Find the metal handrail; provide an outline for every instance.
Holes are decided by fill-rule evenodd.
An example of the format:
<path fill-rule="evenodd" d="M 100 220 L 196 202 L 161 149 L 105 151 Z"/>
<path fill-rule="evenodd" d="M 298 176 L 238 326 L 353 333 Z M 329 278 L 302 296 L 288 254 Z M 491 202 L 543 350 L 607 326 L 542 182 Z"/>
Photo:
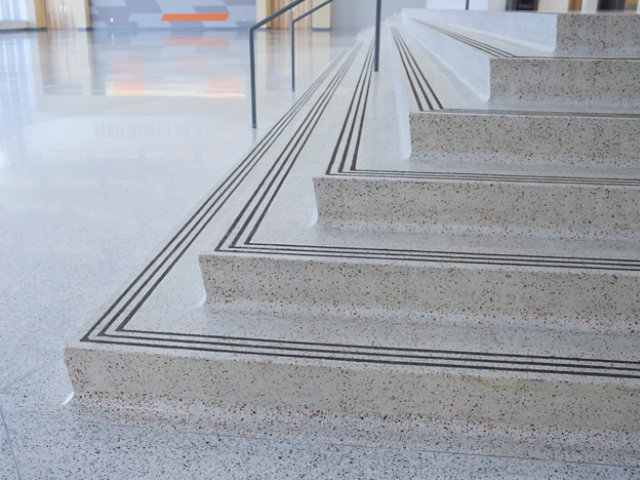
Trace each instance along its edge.
<path fill-rule="evenodd" d="M 251 99 L 252 115 L 252 127 L 257 129 L 256 106 L 255 68 L 254 36 L 254 31 L 263 26 L 267 23 L 306 0 L 294 0 L 294 1 L 258 22 L 249 28 L 250 64 Z"/>
<path fill-rule="evenodd" d="M 254 37 L 254 32 L 259 28 L 291 9 L 306 0 L 294 0 L 294 1 L 258 22 L 249 28 L 250 65 L 251 98 L 252 118 L 252 127 L 257 129 L 256 98 L 255 75 L 255 60 Z M 376 0 L 377 4 L 376 11 L 376 32 L 374 69 L 377 73 L 379 65 L 379 50 L 380 38 L 381 16 L 381 0 Z"/>
<path fill-rule="evenodd" d="M 326 0 L 326 1 L 308 11 L 292 20 L 290 24 L 291 46 L 291 79 L 292 91 L 295 91 L 295 24 L 299 21 L 315 12 L 316 11 L 333 2 L 335 0 Z"/>

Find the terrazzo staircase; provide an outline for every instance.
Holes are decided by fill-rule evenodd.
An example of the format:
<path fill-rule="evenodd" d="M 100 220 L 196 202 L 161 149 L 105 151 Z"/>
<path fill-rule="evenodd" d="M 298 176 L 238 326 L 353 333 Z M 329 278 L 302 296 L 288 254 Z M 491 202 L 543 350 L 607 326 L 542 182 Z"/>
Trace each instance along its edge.
<path fill-rule="evenodd" d="M 609 17 L 531 16 L 531 27 L 516 14 L 473 14 L 409 11 L 403 23 L 385 28 L 383 59 L 388 69 L 373 76 L 370 41 L 363 41 L 325 73 L 199 208 L 135 280 L 67 351 L 67 362 L 76 391 L 171 397 L 202 404 L 236 434 L 270 436 L 298 435 L 336 442 L 481 454 L 640 466 L 640 193 L 638 75 L 636 16 L 624 16 L 614 28 Z M 570 74 L 549 88 L 543 77 L 566 68 Z M 404 161 L 401 146 L 410 133 L 411 157 Z M 534 28 L 545 30 L 541 45 L 532 45 Z M 593 39 L 615 31 L 610 47 Z M 239 201 L 219 206 L 216 199 L 235 196 Z M 494 48 L 514 56 L 495 58 Z M 201 301 L 199 283 L 203 282 L 207 300 Z M 583 38 L 570 42 L 578 28 Z"/>
<path fill-rule="evenodd" d="M 619 42 L 626 38 L 628 42 L 617 48 L 596 47 L 590 55 L 584 55 L 584 37 L 592 38 L 596 35 L 575 35 L 576 28 L 556 23 L 556 32 L 563 46 L 561 54 L 518 41 L 496 37 L 455 23 L 455 17 L 449 16 L 449 23 L 437 22 L 438 14 L 430 15 L 425 18 L 405 17 L 405 25 L 413 34 L 484 100 L 488 100 L 495 107 L 505 106 L 510 109 L 518 108 L 552 107 L 556 109 L 566 109 L 591 111 L 595 109 L 616 111 L 635 110 L 639 107 L 638 49 L 637 36 L 634 32 L 640 25 L 635 15 L 629 15 L 635 22 L 622 22 L 631 32 L 618 28 L 605 15 L 594 15 L 593 23 L 584 26 L 583 30 L 599 33 L 608 28 L 622 32 Z M 519 38 L 534 38 L 536 25 L 533 21 L 529 26 L 524 22 Z M 562 31 L 563 26 L 576 36 Z M 571 17 L 567 15 L 555 18 Z"/>
<path fill-rule="evenodd" d="M 410 114 L 412 153 L 409 170 L 362 171 L 356 167 L 314 178 L 319 225 L 348 244 L 365 245 L 370 257 L 360 259 L 347 248 L 330 256 L 323 250 L 310 259 L 216 253 L 200 255 L 208 301 L 212 305 L 239 304 L 277 316 L 311 310 L 317 318 L 338 318 L 359 332 L 367 332 L 367 323 L 389 323 L 416 336 L 364 334 L 372 348 L 389 349 L 389 363 L 404 365 L 367 372 L 371 387 L 353 392 L 366 409 L 384 415 L 400 409 L 409 414 L 443 415 L 442 404 L 434 410 L 425 403 L 452 401 L 447 412 L 451 419 L 514 427 L 557 428 L 638 434 L 640 408 L 638 382 L 629 368 L 638 361 L 638 347 L 640 204 L 637 116 L 611 113 L 620 109 L 628 112 L 638 108 L 638 58 L 572 58 L 569 46 L 562 58 L 531 47 L 511 46 L 519 55 L 495 54 L 488 41 L 507 49 L 508 43 L 480 33 L 408 19 L 408 29 L 419 41 L 432 45 L 433 55 L 451 69 L 472 92 L 468 109 L 445 110 L 426 79 L 415 73 L 421 62 L 414 60 L 414 80 L 423 84 L 407 88 L 407 92 L 422 92 L 423 102 L 434 110 Z M 386 373 L 403 395 L 395 402 L 375 386 Z M 433 356 L 450 356 L 444 372 L 430 366 Z M 482 363 L 477 353 L 496 355 L 494 368 Z M 403 370 L 412 361 L 425 362 L 419 374 Z M 408 61 L 406 41 L 396 29 L 395 38 Z M 347 373 L 341 367 L 341 381 L 360 383 Z M 396 352 L 398 344 L 412 352 L 407 358 Z M 439 388 L 450 380 L 457 392 Z M 456 395 L 474 400 L 460 403 Z M 614 83 L 603 71 L 614 72 Z"/>

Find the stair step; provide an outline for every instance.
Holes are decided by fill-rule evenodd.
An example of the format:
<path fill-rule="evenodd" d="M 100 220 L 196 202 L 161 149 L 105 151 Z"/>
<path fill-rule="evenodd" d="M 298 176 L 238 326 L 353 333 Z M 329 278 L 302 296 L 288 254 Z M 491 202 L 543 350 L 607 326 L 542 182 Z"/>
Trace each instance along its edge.
<path fill-rule="evenodd" d="M 493 167 L 497 170 L 538 167 L 543 167 L 548 175 L 557 169 L 560 175 L 567 176 L 567 167 L 580 167 L 582 175 L 639 177 L 640 155 L 640 140 L 637 134 L 640 113 L 598 113 L 583 111 L 572 112 L 512 109 L 508 110 L 496 110 L 479 103 L 476 97 L 452 78 L 443 77 L 441 69 L 419 45 L 401 29 L 393 29 L 393 37 L 401 74 L 404 79 L 409 107 L 409 118 L 412 160 L 431 162 L 432 168 L 440 161 L 448 164 L 465 163 L 472 169 Z"/>
<path fill-rule="evenodd" d="M 608 266 L 595 259 L 573 268 L 556 265 L 546 266 L 543 257 L 518 264 L 518 256 L 509 256 L 438 252 L 415 253 L 413 260 L 399 260 L 381 253 L 375 258 L 352 258 L 345 254 L 335 258 L 327 253 L 302 252 L 291 256 L 264 253 L 260 255 L 229 251 L 200 254 L 200 263 L 208 303 L 218 307 L 239 305 L 248 308 L 266 309 L 278 313 L 294 307 L 321 315 L 355 318 L 394 316 L 404 318 L 409 324 L 415 321 L 429 322 L 433 317 L 448 317 L 471 318 L 476 325 L 503 327 L 508 323 L 519 327 L 619 334 L 638 332 L 637 317 L 640 307 L 640 265 L 635 260 L 610 260 Z"/>
<path fill-rule="evenodd" d="M 267 433 L 288 415 L 297 418 L 321 416 L 329 429 L 349 427 L 356 443 L 385 442 L 384 432 L 403 433 L 405 441 L 429 444 L 429 439 L 419 437 L 437 431 L 437 443 L 451 443 L 455 451 L 489 451 L 494 454 L 514 452 L 512 445 L 524 442 L 557 458 L 609 459 L 613 452 L 618 462 L 634 464 L 640 427 L 640 408 L 637 399 L 640 388 L 637 373 L 627 378 L 612 366 L 600 376 L 585 376 L 572 373 L 563 360 L 546 359 L 548 364 L 558 363 L 556 373 L 543 373 L 535 367 L 536 359 L 500 357 L 490 358 L 491 366 L 478 368 L 482 361 L 465 352 L 451 356 L 451 368 L 434 352 L 410 352 L 376 349 L 364 352 L 358 347 L 317 344 L 295 345 L 285 342 L 273 342 L 265 347 L 245 341 L 236 346 L 218 347 L 201 342 L 201 350 L 194 354 L 176 353 L 171 356 L 161 349 L 147 351 L 135 346 L 122 353 L 106 348 L 100 356 L 90 354 L 80 346 L 70 345 L 65 355 L 78 396 L 91 395 L 101 391 L 180 399 L 181 404 L 193 399 L 206 408 L 210 402 L 235 409 L 241 415 L 266 409 L 277 424 L 263 427 Z M 592 445 L 578 456 L 568 446 L 580 439 Z M 554 441 L 545 445 L 549 429 L 554 433 Z M 499 432 L 509 441 L 498 442 L 494 435 Z M 91 373 L 80 377 L 77 372 L 86 370 Z M 603 439 L 611 439 L 611 444 L 603 443 Z"/>
<path fill-rule="evenodd" d="M 628 111 L 640 108 L 640 59 L 628 58 L 582 58 L 552 56 L 541 51 L 517 46 L 457 27 L 445 26 L 410 19 L 407 27 L 421 42 L 481 97 L 496 107 L 546 105 L 561 109 L 579 105 L 605 109 L 618 108 Z"/>
<path fill-rule="evenodd" d="M 637 236 L 623 240 L 625 228 L 592 238 L 538 238 L 518 236 L 391 231 L 385 212 L 383 230 L 331 229 L 325 214 L 317 224 L 313 179 L 326 173 L 332 180 L 379 181 L 382 194 L 355 200 L 356 211 L 383 199 L 392 179 L 401 193 L 412 183 L 457 184 L 461 192 L 475 184 L 480 191 L 490 183 L 512 195 L 526 183 L 542 198 L 559 185 L 567 185 L 571 201 L 579 202 L 595 191 L 596 208 L 626 208 L 624 192 L 636 189 L 634 178 L 564 177 L 526 175 L 516 169 L 501 177 L 487 168 L 432 173 L 424 162 L 405 162 L 399 152 L 408 154 L 408 120 L 393 88 L 403 80 L 393 68 L 372 72 L 373 50 L 369 41 L 354 48 L 333 65 L 206 198 L 149 261 L 69 343 L 64 356 L 78 398 L 129 394 L 201 408 L 222 433 L 277 438 L 304 435 L 330 443 L 412 446 L 417 449 L 637 466 L 640 434 L 640 336 L 638 330 L 640 268 Z M 326 185 L 319 181 L 326 197 L 341 189 L 344 203 L 374 184 Z M 456 100 L 457 84 L 440 94 L 444 108 L 453 108 L 469 99 Z M 393 65 L 394 48 L 381 50 L 381 65 Z M 434 88 L 446 87 L 449 72 L 433 82 Z M 231 411 L 229 425 L 217 412 Z"/>
<path fill-rule="evenodd" d="M 401 231 L 426 232 L 433 234 L 446 233 L 470 233 L 505 236 L 530 236 L 540 238 L 590 238 L 638 240 L 640 229 L 640 180 L 608 179 L 600 183 L 588 183 L 590 179 L 513 176 L 432 172 L 397 178 L 390 175 L 332 176 L 319 177 L 314 180 L 320 223 L 328 226 L 352 227 L 365 224 L 372 228 Z"/>
<path fill-rule="evenodd" d="M 459 111 L 446 110 L 427 112 L 411 112 L 410 117 L 412 160 L 422 161 L 445 160 L 453 163 L 457 161 L 484 165 L 555 166 L 572 166 L 625 171 L 625 175 L 640 179 L 640 137 L 637 133 L 640 125 L 640 115 L 584 114 L 502 111 L 463 110 Z"/>
<path fill-rule="evenodd" d="M 495 36 L 552 51 L 559 55 L 580 56 L 621 56 L 640 57 L 640 16 L 616 13 L 584 14 L 558 14 L 523 12 L 463 11 L 449 10 L 404 9 L 403 14 L 405 20 L 412 18 L 471 29 Z"/>

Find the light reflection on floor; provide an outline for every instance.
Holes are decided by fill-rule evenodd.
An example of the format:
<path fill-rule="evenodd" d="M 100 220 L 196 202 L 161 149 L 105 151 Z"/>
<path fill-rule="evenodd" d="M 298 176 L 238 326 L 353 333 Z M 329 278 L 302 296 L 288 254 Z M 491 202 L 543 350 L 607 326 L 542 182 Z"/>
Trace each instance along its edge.
<path fill-rule="evenodd" d="M 76 478 L 124 478 L 108 475 L 109 469 L 123 463 L 108 450 L 114 438 L 135 438 L 135 445 L 145 436 L 119 427 L 94 437 L 90 419 L 72 419 L 60 408 L 71 392 L 62 357 L 65 342 L 129 278 L 211 188 L 242 157 L 261 134 L 290 107 L 296 96 L 290 92 L 288 35 L 281 32 L 257 34 L 259 131 L 251 129 L 248 90 L 248 37 L 246 32 L 118 32 L 21 32 L 0 34 L 0 412 L 7 427 L 0 426 L 0 478 L 12 478 L 16 460 L 24 478 L 61 478 L 50 465 L 62 466 L 61 456 L 70 455 L 69 471 L 83 471 L 82 451 L 103 466 L 97 477 L 85 470 Z M 297 35 L 299 94 L 337 56 L 353 43 L 354 35 L 316 32 Z"/>

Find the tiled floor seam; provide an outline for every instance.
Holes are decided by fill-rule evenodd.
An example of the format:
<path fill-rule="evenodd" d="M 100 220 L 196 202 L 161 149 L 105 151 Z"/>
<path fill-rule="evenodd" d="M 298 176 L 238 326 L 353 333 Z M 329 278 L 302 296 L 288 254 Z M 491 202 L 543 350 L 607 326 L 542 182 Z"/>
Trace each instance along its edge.
<path fill-rule="evenodd" d="M 2 421 L 3 428 L 9 451 L 13 461 L 16 472 L 17 478 L 18 480 L 22 480 L 22 477 L 20 471 L 19 463 L 13 447 L 13 444 L 2 406 L 0 403 L 0 418 Z"/>

